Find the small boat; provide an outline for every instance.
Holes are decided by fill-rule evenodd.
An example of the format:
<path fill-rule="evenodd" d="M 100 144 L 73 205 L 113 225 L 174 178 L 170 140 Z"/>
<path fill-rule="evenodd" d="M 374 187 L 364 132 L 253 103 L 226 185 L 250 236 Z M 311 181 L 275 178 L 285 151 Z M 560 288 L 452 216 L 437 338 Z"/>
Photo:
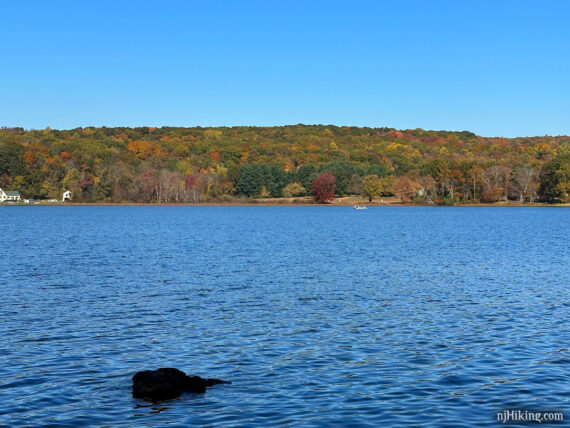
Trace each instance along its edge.
<path fill-rule="evenodd" d="M 366 206 L 354 205 L 354 207 L 353 208 L 357 210 L 366 210 L 367 208 Z"/>

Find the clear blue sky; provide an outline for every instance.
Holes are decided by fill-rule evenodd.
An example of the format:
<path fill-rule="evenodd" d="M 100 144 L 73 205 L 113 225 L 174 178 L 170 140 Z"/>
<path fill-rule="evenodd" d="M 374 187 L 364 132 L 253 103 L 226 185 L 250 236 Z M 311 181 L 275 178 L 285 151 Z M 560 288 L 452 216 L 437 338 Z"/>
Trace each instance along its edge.
<path fill-rule="evenodd" d="M 182 126 L 324 124 L 456 130 L 469 130 L 485 136 L 570 135 L 570 1 L 434 1 L 341 1 L 155 1 L 99 0 L 47 1 L 3 0 L 1 5 L 0 36 L 0 125 L 40 129 L 48 126 L 61 129 L 82 126 Z"/>

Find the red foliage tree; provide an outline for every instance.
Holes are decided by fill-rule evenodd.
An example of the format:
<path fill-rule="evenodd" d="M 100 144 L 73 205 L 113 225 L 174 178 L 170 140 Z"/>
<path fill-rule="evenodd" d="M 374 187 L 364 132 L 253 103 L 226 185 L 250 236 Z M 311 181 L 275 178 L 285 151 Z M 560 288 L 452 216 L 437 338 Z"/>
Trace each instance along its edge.
<path fill-rule="evenodd" d="M 331 172 L 327 172 L 320 175 L 312 181 L 311 186 L 311 192 L 314 196 L 317 203 L 323 203 L 329 200 L 334 198 L 335 184 L 336 180 L 334 176 Z"/>

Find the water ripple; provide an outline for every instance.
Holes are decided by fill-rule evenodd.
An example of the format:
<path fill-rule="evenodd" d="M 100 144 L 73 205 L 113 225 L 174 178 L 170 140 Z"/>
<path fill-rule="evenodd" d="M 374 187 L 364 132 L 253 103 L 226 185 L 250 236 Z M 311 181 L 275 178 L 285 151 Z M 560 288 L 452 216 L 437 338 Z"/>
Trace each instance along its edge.
<path fill-rule="evenodd" d="M 372 208 L 363 213 L 339 207 L 1 207 L 0 224 L 19 233 L 6 235 L 0 247 L 0 284 L 3 300 L 0 310 L 0 425 L 89 426 L 421 426 L 455 427 L 494 424 L 495 411 L 514 407 L 568 410 L 570 396 L 568 339 L 570 295 L 567 270 L 570 260 L 569 210 L 537 209 Z M 130 397 L 130 378 L 136 370 L 172 365 L 190 373 L 233 380 L 231 385 L 217 385 L 203 395 L 189 394 L 161 403 L 149 403 Z"/>

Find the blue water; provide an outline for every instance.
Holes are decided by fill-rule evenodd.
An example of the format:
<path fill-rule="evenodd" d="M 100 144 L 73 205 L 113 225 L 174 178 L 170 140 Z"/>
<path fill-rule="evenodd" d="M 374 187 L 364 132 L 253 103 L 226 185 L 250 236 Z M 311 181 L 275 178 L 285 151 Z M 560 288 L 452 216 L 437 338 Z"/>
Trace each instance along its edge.
<path fill-rule="evenodd" d="M 495 412 L 509 408 L 560 410 L 570 419 L 570 210 L 551 208 L 468 208 L 374 207 L 362 212 L 344 207 L 0 207 L 0 425 L 107 426 L 209 426 L 451 426 L 495 425 Z M 193 374 L 232 380 L 232 385 L 217 385 L 203 395 L 186 394 L 177 399 L 154 404 L 131 398 L 131 376 L 138 370 L 172 366 Z"/>

